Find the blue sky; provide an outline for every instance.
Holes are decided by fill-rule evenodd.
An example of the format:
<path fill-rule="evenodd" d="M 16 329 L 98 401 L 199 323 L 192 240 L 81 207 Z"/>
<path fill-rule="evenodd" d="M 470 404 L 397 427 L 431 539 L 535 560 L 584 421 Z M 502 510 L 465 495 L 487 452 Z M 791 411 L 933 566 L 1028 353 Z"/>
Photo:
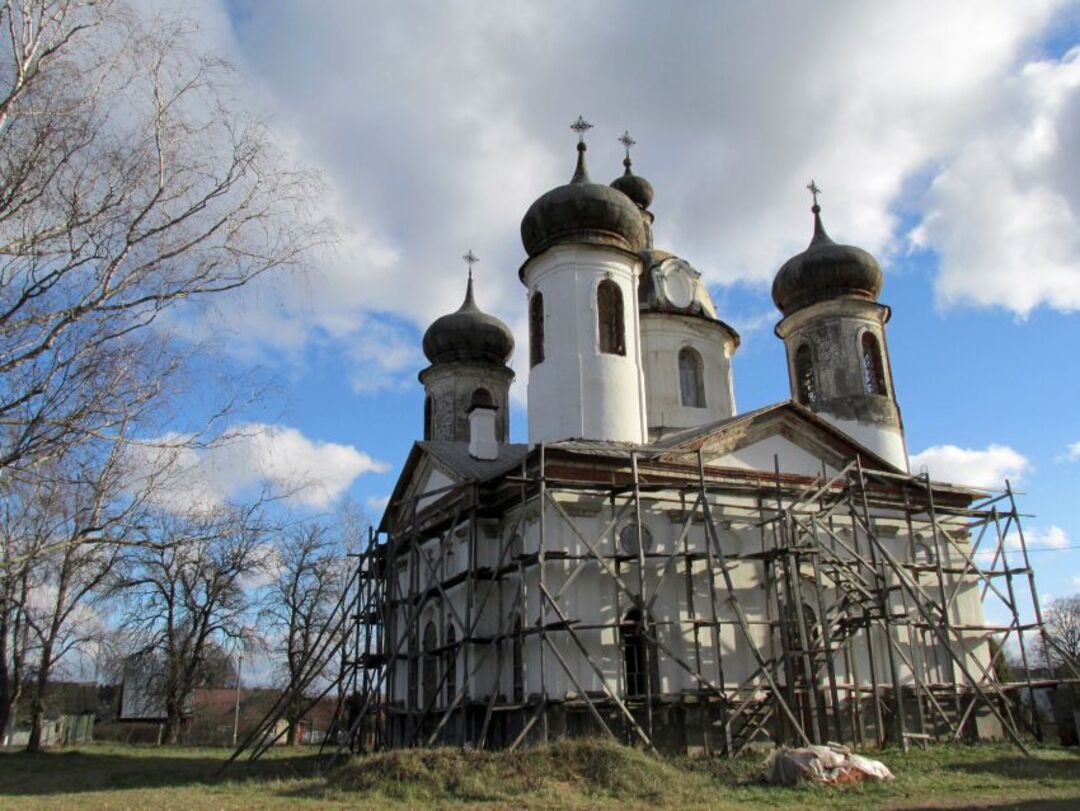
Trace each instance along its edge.
<path fill-rule="evenodd" d="M 189 2 L 206 43 L 237 65 L 237 99 L 267 118 L 291 154 L 325 174 L 324 211 L 339 223 L 343 239 L 303 278 L 275 279 L 234 297 L 199 325 L 224 351 L 215 361 L 226 369 L 259 368 L 278 380 L 279 394 L 245 419 L 270 427 L 269 438 L 201 471 L 223 493 L 251 486 L 261 468 L 306 470 L 325 484 L 299 506 L 319 511 L 346 493 L 376 516 L 421 425 L 420 337 L 433 317 L 456 308 L 464 292 L 464 250 L 477 251 L 478 303 L 506 320 L 519 338 L 514 367 L 524 376 L 524 293 L 516 274 L 524 255 L 516 228 L 530 201 L 572 174 L 574 137 L 567 126 L 581 113 L 591 120 L 589 162 L 594 180 L 611 180 L 621 172 L 618 135 L 627 127 L 637 140 L 634 168 L 656 187 L 656 244 L 684 256 L 706 275 L 721 315 L 744 335 L 735 363 L 736 402 L 743 411 L 789 396 L 769 284 L 776 267 L 807 243 L 812 229 L 805 186 L 812 176 L 821 185 L 825 224 L 833 238 L 873 251 L 887 271 L 882 300 L 894 309 L 887 336 L 910 452 L 936 476 L 986 484 L 1011 475 L 1029 514 L 1041 589 L 1054 597 L 1080 591 L 1080 444 L 1080 417 L 1080 49 L 1080 3 L 1062 1 L 868 4 L 859 2 L 731 4 L 395 2 L 357 3 Z M 522 378 L 518 380 L 512 426 L 514 439 L 525 439 Z"/>

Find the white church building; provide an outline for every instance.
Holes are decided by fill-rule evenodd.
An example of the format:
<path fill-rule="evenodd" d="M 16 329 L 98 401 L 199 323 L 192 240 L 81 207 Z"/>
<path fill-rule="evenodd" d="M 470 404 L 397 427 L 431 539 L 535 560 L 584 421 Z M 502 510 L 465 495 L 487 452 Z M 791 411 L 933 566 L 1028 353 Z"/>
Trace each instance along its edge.
<path fill-rule="evenodd" d="M 719 317 L 701 275 L 685 258 L 654 245 L 651 183 L 632 172 L 628 135 L 625 172 L 609 184 L 591 181 L 582 137 L 572 179 L 538 197 L 520 223 L 525 258 L 518 275 L 528 294 L 528 442 L 509 442 L 512 334 L 505 324 L 478 308 L 471 272 L 462 307 L 436 320 L 425 333 L 423 438 L 412 447 L 379 528 L 378 632 L 365 661 L 380 672 L 380 732 L 387 746 L 452 743 L 503 748 L 568 735 L 608 735 L 652 749 L 732 754 L 760 742 L 842 741 L 862 745 L 953 737 L 1017 735 L 1026 721 L 1008 708 L 1015 688 L 994 676 L 1002 627 L 986 624 L 983 592 L 1005 593 L 1003 567 L 980 556 L 1003 536 L 981 540 L 994 515 L 1009 512 L 994 494 L 911 475 L 885 332 L 891 309 L 880 301 L 883 271 L 867 251 L 833 242 L 824 228 L 814 186 L 809 246 L 779 268 L 771 291 L 780 314 L 775 333 L 785 344 L 791 400 L 738 413 L 731 364 L 741 338 Z"/>

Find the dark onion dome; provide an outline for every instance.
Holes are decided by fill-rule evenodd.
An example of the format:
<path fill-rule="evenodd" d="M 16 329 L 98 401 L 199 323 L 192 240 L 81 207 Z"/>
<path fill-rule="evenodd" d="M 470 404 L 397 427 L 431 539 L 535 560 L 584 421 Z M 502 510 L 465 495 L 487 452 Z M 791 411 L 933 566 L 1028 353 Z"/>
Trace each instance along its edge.
<path fill-rule="evenodd" d="M 633 174 L 631 160 L 628 155 L 623 162 L 625 169 L 624 174 L 609 184 L 614 188 L 622 192 L 641 209 L 648 209 L 654 197 L 654 191 L 652 185 L 647 179 Z"/>
<path fill-rule="evenodd" d="M 807 249 L 789 259 L 779 270 L 772 285 L 772 296 L 776 305 L 785 316 L 820 301 L 843 297 L 854 297 L 876 301 L 883 285 L 883 274 L 878 263 L 871 254 L 857 247 L 835 244 L 825 231 L 820 218 L 820 207 L 815 204 L 812 208 L 815 220 L 814 235 Z"/>
<path fill-rule="evenodd" d="M 462 305 L 456 312 L 442 316 L 433 322 L 425 333 L 422 344 L 424 353 L 432 364 L 455 362 L 482 362 L 500 365 L 505 365 L 513 352 L 514 340 L 510 329 L 499 319 L 483 312 L 476 306 L 473 293 L 473 281 L 470 273 L 465 299 Z"/>
<path fill-rule="evenodd" d="M 530 206 L 521 223 L 522 243 L 528 255 L 534 257 L 553 245 L 564 243 L 588 243 L 613 246 L 636 253 L 646 248 L 646 234 L 640 211 L 626 194 L 610 186 L 592 183 L 587 174 L 584 156 L 586 148 L 585 143 L 579 143 L 577 167 L 569 184 L 557 187 L 545 193 Z"/>

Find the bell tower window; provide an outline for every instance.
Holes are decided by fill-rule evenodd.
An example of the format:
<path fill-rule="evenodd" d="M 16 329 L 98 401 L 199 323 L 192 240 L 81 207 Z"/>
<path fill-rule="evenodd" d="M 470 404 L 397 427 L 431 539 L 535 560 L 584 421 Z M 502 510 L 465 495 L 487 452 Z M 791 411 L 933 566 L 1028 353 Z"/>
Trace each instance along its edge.
<path fill-rule="evenodd" d="M 678 359 L 681 401 L 683 406 L 697 408 L 706 408 L 704 382 L 704 365 L 701 355 L 691 347 L 685 347 L 679 351 Z"/>
<path fill-rule="evenodd" d="M 861 336 L 861 356 L 862 374 L 865 393 L 873 395 L 886 395 L 885 379 L 880 348 L 876 337 L 868 331 Z"/>
<path fill-rule="evenodd" d="M 617 284 L 609 279 L 605 279 L 597 286 L 597 306 L 600 353 L 626 356 L 625 340 L 625 333 L 622 292 Z"/>
<path fill-rule="evenodd" d="M 816 377 L 811 350 L 809 344 L 803 344 L 797 349 L 795 357 L 795 372 L 798 403 L 813 408 L 818 404 L 818 394 Z"/>
<path fill-rule="evenodd" d="M 543 295 L 538 291 L 533 294 L 529 304 L 530 344 L 530 367 L 535 366 L 544 361 L 544 312 Z"/>
<path fill-rule="evenodd" d="M 431 440 L 433 437 L 433 403 L 431 395 L 426 395 L 424 402 L 423 429 L 423 434 L 424 440 Z"/>

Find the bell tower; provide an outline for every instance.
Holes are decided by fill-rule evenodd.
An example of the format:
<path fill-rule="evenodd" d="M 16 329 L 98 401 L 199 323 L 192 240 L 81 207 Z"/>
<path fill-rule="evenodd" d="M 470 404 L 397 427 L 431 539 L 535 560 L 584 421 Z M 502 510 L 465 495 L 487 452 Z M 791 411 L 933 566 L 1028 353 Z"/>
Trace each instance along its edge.
<path fill-rule="evenodd" d="M 570 182 L 546 192 L 532 204 L 521 222 L 522 243 L 529 257 L 518 274 L 528 290 L 531 370 L 527 388 L 529 444 L 573 438 L 582 438 L 643 443 L 647 440 L 637 293 L 646 233 L 640 209 L 621 190 L 591 181 L 586 170 L 584 133 L 591 126 L 580 117 L 572 127 L 579 135 L 577 166 Z"/>
<path fill-rule="evenodd" d="M 885 326 L 892 312 L 888 306 L 877 302 L 885 278 L 874 256 L 859 248 L 835 243 L 824 230 L 817 198 L 821 191 L 813 181 L 807 186 L 813 197 L 814 234 L 807 249 L 788 260 L 778 271 L 772 286 L 773 300 L 784 316 L 774 330 L 786 346 L 792 399 L 810 409 L 901 470 L 908 470 L 906 443 L 887 348 Z"/>

